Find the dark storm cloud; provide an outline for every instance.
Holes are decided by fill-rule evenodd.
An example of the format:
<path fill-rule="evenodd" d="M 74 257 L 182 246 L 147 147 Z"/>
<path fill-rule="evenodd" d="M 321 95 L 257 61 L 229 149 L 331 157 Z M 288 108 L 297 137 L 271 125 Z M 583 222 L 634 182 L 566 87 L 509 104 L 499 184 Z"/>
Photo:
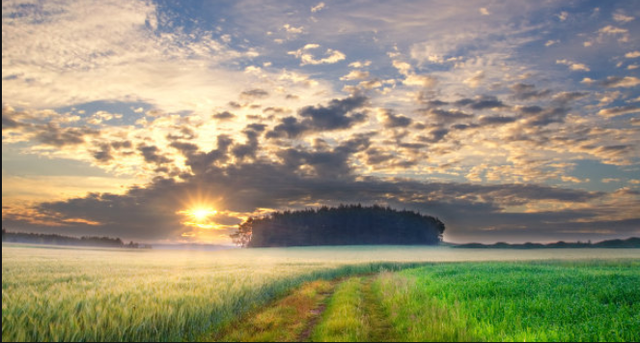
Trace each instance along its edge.
<path fill-rule="evenodd" d="M 38 129 L 39 132 L 35 135 L 35 139 L 43 144 L 60 147 L 83 144 L 85 141 L 85 137 L 90 136 L 95 136 L 100 135 L 98 131 L 85 127 L 75 127 L 63 128 L 51 123 L 49 123 Z"/>
<path fill-rule="evenodd" d="M 514 122 L 518 120 L 519 119 L 514 117 L 498 116 L 485 116 L 480 118 L 479 123 L 480 121 L 480 125 L 485 126 L 495 125 L 506 124 Z"/>
<path fill-rule="evenodd" d="M 112 161 L 114 158 L 111 152 L 112 148 L 112 145 L 108 144 L 100 144 L 99 146 L 99 150 L 94 152 L 93 156 L 97 162 L 106 163 Z"/>
<path fill-rule="evenodd" d="M 23 125 L 9 114 L 5 112 L 3 108 L 2 119 L 2 128 L 3 130 L 8 129 L 14 129 L 19 127 Z"/>
<path fill-rule="evenodd" d="M 264 131 L 264 126 L 257 128 L 263 130 L 255 130 L 248 127 L 243 131 L 247 139 L 246 144 L 240 144 L 233 147 L 231 151 L 234 156 L 239 159 L 250 158 L 255 158 L 257 153 L 259 149 L 259 143 L 258 139 L 260 135 L 260 132 Z"/>
<path fill-rule="evenodd" d="M 451 123 L 462 120 L 471 119 L 475 116 L 474 115 L 457 110 L 433 109 L 429 109 L 425 110 L 419 110 L 419 112 L 425 114 L 430 118 L 435 121 L 439 123 Z"/>
<path fill-rule="evenodd" d="M 172 160 L 162 155 L 162 154 L 159 148 L 155 146 L 140 146 L 138 149 L 141 153 L 147 163 L 162 164 L 171 163 Z"/>
<path fill-rule="evenodd" d="M 553 96 L 553 101 L 558 104 L 563 105 L 578 100 L 587 96 L 591 93 L 588 92 L 562 92 Z"/>
<path fill-rule="evenodd" d="M 444 128 L 439 128 L 430 131 L 428 136 L 419 136 L 418 139 L 419 141 L 424 142 L 432 143 L 436 143 L 444 139 L 449 132 L 449 130 Z"/>
<path fill-rule="evenodd" d="M 262 89 L 251 89 L 253 90 L 243 91 L 240 95 L 240 97 L 244 99 L 260 99 L 265 98 L 269 96 L 268 92 Z"/>
<path fill-rule="evenodd" d="M 291 110 L 287 108 L 277 107 L 268 107 L 264 109 L 263 108 L 263 113 L 273 115 L 279 115 L 288 114 L 292 111 Z"/>
<path fill-rule="evenodd" d="M 552 93 L 549 89 L 537 90 L 535 85 L 529 84 L 518 83 L 510 87 L 513 93 L 513 98 L 520 100 L 538 100 L 547 97 Z"/>
<path fill-rule="evenodd" d="M 363 113 L 355 111 L 366 106 L 368 98 L 364 96 L 357 95 L 342 99 L 334 99 L 326 106 L 310 106 L 302 108 L 297 114 L 304 119 L 299 120 L 295 117 L 288 117 L 281 119 L 281 122 L 271 131 L 267 133 L 267 138 L 295 138 L 307 132 L 317 132 L 338 130 L 351 128 L 357 123 L 364 121 L 367 116 Z"/>
<path fill-rule="evenodd" d="M 411 118 L 401 115 L 396 114 L 391 110 L 386 110 L 383 115 L 383 125 L 387 128 L 402 128 L 410 126 L 412 122 Z"/>
<path fill-rule="evenodd" d="M 353 124 L 365 120 L 365 115 L 361 113 L 350 113 L 357 109 L 365 107 L 368 97 L 356 95 L 351 97 L 339 100 L 335 99 L 330 102 L 328 106 L 310 106 L 302 108 L 298 114 L 305 119 L 305 123 L 311 127 L 318 130 L 332 130 L 350 128 Z"/>
<path fill-rule="evenodd" d="M 280 124 L 279 124 L 271 131 L 267 133 L 266 138 L 295 138 L 299 136 L 306 131 L 309 131 L 309 129 L 299 122 L 297 118 L 291 116 L 282 119 Z"/>
<path fill-rule="evenodd" d="M 483 95 L 474 99 L 470 99 L 468 98 L 459 100 L 455 102 L 455 105 L 460 106 L 468 107 L 475 110 L 480 110 L 501 108 L 508 107 L 500 100 L 494 96 Z"/>
<path fill-rule="evenodd" d="M 124 149 L 130 149 L 133 147 L 133 143 L 132 142 L 128 140 L 123 140 L 125 141 L 115 141 L 110 143 L 112 148 L 117 150 Z"/>
<path fill-rule="evenodd" d="M 534 115 L 524 117 L 528 125 L 540 127 L 541 126 L 546 126 L 555 123 L 563 123 L 570 109 L 560 107 L 558 108 L 554 108 L 548 109 Z"/>
<path fill-rule="evenodd" d="M 232 119 L 236 117 L 234 114 L 227 111 L 223 111 L 225 112 L 220 112 L 213 115 L 212 116 L 213 119 L 220 120 L 228 120 Z"/>
<path fill-rule="evenodd" d="M 538 106 L 523 106 L 517 108 L 518 111 L 523 114 L 537 114 L 545 110 L 542 107 Z"/>

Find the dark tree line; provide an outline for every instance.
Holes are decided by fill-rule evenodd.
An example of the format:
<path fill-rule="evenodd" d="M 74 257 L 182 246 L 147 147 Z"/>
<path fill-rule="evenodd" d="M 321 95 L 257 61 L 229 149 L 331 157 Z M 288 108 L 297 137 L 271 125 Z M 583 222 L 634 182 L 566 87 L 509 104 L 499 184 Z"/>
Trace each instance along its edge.
<path fill-rule="evenodd" d="M 341 205 L 336 208 L 323 207 L 318 209 L 309 209 L 296 211 L 274 212 L 262 218 L 250 218 L 239 226 L 238 231 L 231 236 L 235 244 L 247 247 L 277 247 L 300 246 L 337 245 L 435 245 L 441 242 L 445 226 L 443 222 L 436 218 L 411 211 L 399 211 L 386 207 L 378 206 L 364 207 L 360 205 Z"/>
<path fill-rule="evenodd" d="M 4 229 L 2 229 L 2 242 L 9 243 L 37 244 L 54 245 L 79 246 L 106 247 L 115 248 L 150 249 L 152 246 L 139 244 L 132 242 L 125 244 L 120 238 L 100 237 L 92 237 L 86 236 L 78 238 L 53 234 L 40 234 L 30 233 L 8 232 Z"/>
<path fill-rule="evenodd" d="M 560 249 L 571 248 L 640 248 L 640 238 L 636 237 L 632 237 L 625 240 L 616 239 L 612 240 L 607 240 L 596 243 L 592 243 L 591 241 L 585 242 L 566 242 L 562 241 L 546 244 L 534 243 L 512 244 L 501 242 L 493 244 L 470 243 L 466 244 L 453 245 L 454 248 L 494 249 L 552 249 L 556 248 Z"/>

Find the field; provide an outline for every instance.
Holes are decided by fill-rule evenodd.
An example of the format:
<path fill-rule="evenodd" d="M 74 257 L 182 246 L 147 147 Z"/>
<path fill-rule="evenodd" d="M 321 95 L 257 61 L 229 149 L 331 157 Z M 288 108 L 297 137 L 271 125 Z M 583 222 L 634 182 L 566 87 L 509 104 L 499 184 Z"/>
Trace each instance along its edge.
<path fill-rule="evenodd" d="M 640 255 L 638 250 L 616 249 L 567 249 L 519 251 L 408 247 L 370 247 L 253 249 L 213 252 L 135 251 L 34 247 L 2 245 L 2 341 L 192 341 L 196 340 L 269 341 L 325 341 L 516 340 L 637 341 L 640 337 Z"/>

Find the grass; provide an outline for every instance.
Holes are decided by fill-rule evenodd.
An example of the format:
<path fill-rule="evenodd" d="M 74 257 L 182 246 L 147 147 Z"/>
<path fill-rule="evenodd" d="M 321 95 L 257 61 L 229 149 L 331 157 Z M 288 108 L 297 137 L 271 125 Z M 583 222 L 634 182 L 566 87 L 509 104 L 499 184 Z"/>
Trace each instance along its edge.
<path fill-rule="evenodd" d="M 383 305 L 389 314 L 396 332 L 403 341 L 636 341 L 640 339 L 640 261 L 628 261 L 624 262 L 602 262 L 488 263 L 442 264 L 380 275 L 375 284 L 383 299 Z"/>
<path fill-rule="evenodd" d="M 217 338 L 222 333 L 227 333 L 250 313 L 261 313 L 305 283 L 320 280 L 335 280 L 357 275 L 367 275 L 418 267 L 427 262 L 439 261 L 570 258 L 638 258 L 637 250 L 606 250 L 580 255 L 578 251 L 526 252 L 472 252 L 443 248 L 393 247 L 351 247 L 329 248 L 255 249 L 212 252 L 131 251 L 127 250 L 21 247 L 2 244 L 2 341 L 192 341 L 207 337 Z M 460 337 L 526 340 L 558 337 L 601 338 L 619 337 L 622 341 L 637 336 L 639 299 L 634 285 L 639 284 L 637 262 L 590 265 L 540 264 L 515 264 L 508 274 L 514 277 L 494 280 L 493 271 L 504 272 L 500 264 L 440 264 L 397 274 L 385 273 L 370 284 L 370 278 L 362 277 L 357 292 L 352 288 L 345 288 L 344 296 L 356 295 L 359 301 L 353 311 L 362 311 L 367 340 L 385 340 L 405 337 L 400 329 L 414 318 L 421 318 L 434 309 L 441 309 L 440 316 L 469 330 L 465 331 L 451 330 Z M 595 326 L 593 330 L 580 321 L 570 324 L 558 320 L 556 331 L 538 317 L 553 308 L 552 316 L 557 316 L 554 302 L 545 302 L 546 296 L 563 305 L 564 317 L 576 316 Z M 538 305 L 527 304 L 529 312 L 518 312 L 518 307 L 503 307 L 490 299 L 511 293 L 531 301 L 538 298 Z M 579 301 L 593 302 L 593 307 L 578 311 L 570 300 Z M 306 320 L 303 331 L 323 326 L 324 317 L 316 326 Z M 571 325 L 579 327 L 566 336 L 559 331 Z M 562 297 L 554 298 L 543 285 L 561 293 Z M 532 274 L 536 276 L 530 291 L 525 287 Z M 394 293 L 399 297 L 390 303 L 385 295 Z M 270 315 L 274 320 L 285 316 L 276 311 Z M 480 289 L 488 292 L 483 296 L 471 292 Z M 483 318 L 488 315 L 494 321 L 488 324 Z M 581 337 L 575 331 L 586 331 Z M 580 282 L 588 282 L 581 289 Z"/>

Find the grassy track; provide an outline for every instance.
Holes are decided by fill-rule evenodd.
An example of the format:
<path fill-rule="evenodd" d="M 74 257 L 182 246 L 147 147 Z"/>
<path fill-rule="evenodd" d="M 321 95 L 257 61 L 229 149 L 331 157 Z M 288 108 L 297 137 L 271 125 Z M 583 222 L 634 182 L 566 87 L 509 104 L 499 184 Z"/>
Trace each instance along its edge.
<path fill-rule="evenodd" d="M 333 292 L 335 282 L 323 281 L 315 281 L 306 284 L 297 291 L 263 310 L 255 313 L 251 313 L 222 333 L 214 336 L 213 341 L 252 342 L 290 342 L 299 341 L 301 336 L 308 335 L 304 332 L 309 329 L 307 323 L 312 321 L 313 317 L 319 314 L 319 309 L 329 294 Z"/>

